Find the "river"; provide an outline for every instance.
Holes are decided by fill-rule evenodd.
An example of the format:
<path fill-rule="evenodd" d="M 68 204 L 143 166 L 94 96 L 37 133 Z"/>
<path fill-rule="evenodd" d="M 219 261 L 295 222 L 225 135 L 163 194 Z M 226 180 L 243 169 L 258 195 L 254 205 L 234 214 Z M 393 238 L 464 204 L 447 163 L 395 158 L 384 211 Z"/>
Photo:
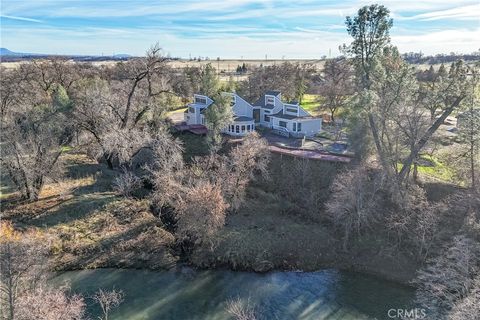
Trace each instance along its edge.
<path fill-rule="evenodd" d="M 248 299 L 254 304 L 260 319 L 388 319 L 387 313 L 389 309 L 405 309 L 411 305 L 414 293 L 411 288 L 367 275 L 333 270 L 326 270 L 315 272 L 274 272 L 262 274 L 221 270 L 198 271 L 188 268 L 181 268 L 174 271 L 157 271 L 106 269 L 87 270 L 66 272 L 53 279 L 54 284 L 69 282 L 73 292 L 80 293 L 87 297 L 99 288 L 124 290 L 125 300 L 119 308 L 112 313 L 110 320 L 170 319 L 231 319 L 225 312 L 226 301 L 233 298 Z M 87 298 L 88 311 L 94 319 L 99 311 Z"/>

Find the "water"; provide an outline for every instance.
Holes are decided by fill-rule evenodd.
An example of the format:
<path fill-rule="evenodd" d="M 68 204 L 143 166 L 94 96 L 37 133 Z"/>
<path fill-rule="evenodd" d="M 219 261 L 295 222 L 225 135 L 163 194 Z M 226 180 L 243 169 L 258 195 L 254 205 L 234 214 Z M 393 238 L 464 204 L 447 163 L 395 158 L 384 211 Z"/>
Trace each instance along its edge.
<path fill-rule="evenodd" d="M 297 272 L 275 272 L 262 274 L 216 270 L 210 271 L 197 271 L 185 268 L 177 271 L 156 271 L 105 269 L 75 271 L 63 273 L 52 281 L 57 284 L 67 281 L 71 284 L 73 292 L 81 293 L 87 297 L 99 288 L 124 290 L 126 300 L 111 316 L 111 320 L 134 319 L 231 319 L 225 312 L 226 301 L 233 298 L 248 299 L 254 304 L 261 319 L 388 319 L 387 313 L 390 308 L 409 308 L 414 294 L 412 289 L 395 283 L 360 274 L 329 270 L 305 273 Z M 94 317 L 100 311 L 87 299 L 89 313 Z"/>

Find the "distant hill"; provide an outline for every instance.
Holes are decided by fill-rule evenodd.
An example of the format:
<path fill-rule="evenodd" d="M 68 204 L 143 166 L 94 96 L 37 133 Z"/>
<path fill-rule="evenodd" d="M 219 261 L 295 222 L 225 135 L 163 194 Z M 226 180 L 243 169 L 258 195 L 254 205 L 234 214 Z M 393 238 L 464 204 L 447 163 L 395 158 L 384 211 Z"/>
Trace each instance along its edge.
<path fill-rule="evenodd" d="M 83 55 L 55 55 L 47 54 L 31 53 L 15 52 L 10 50 L 6 48 L 0 48 L 0 59 L 5 62 L 10 61 L 16 61 L 33 59 L 41 57 L 51 57 L 53 56 L 62 57 L 75 60 L 76 61 L 94 61 L 117 60 L 127 60 L 133 58 L 133 56 L 126 54 L 117 54 L 110 56 Z"/>
<path fill-rule="evenodd" d="M 9 49 L 5 48 L 0 48 L 0 56 L 21 56 L 25 55 L 24 53 L 20 53 L 11 51 Z"/>

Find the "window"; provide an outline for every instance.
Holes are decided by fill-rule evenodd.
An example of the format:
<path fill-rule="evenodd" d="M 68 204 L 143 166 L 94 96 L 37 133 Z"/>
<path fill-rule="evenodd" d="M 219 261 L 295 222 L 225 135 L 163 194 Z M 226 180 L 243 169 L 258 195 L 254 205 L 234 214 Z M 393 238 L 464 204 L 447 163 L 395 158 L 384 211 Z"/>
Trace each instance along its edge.
<path fill-rule="evenodd" d="M 297 123 L 293 123 L 293 131 L 296 132 L 296 127 Z"/>
<path fill-rule="evenodd" d="M 295 113 L 297 113 L 297 109 L 292 108 L 288 108 L 287 106 L 286 111 L 286 112 Z"/>
<path fill-rule="evenodd" d="M 266 96 L 266 103 L 264 104 L 269 105 L 274 105 L 274 97 L 268 96 Z"/>
<path fill-rule="evenodd" d="M 234 132 L 235 128 L 234 130 L 234 125 L 230 125 L 230 132 Z"/>
<path fill-rule="evenodd" d="M 297 132 L 300 132 L 302 129 L 302 123 L 298 123 L 297 126 Z"/>
<path fill-rule="evenodd" d="M 246 126 L 248 133 L 250 130 L 250 125 L 248 125 Z"/>
<path fill-rule="evenodd" d="M 195 103 L 202 104 L 206 104 L 206 98 L 202 97 L 195 97 Z"/>
<path fill-rule="evenodd" d="M 239 132 L 240 126 L 238 125 L 236 125 L 236 133 L 239 133 L 240 131 Z"/>
<path fill-rule="evenodd" d="M 195 108 L 193 107 L 189 107 L 189 113 L 195 113 Z"/>
<path fill-rule="evenodd" d="M 270 116 L 268 115 L 264 115 L 264 121 L 266 122 L 270 122 Z"/>
<path fill-rule="evenodd" d="M 235 95 L 231 95 L 231 97 L 230 106 L 234 106 L 236 102 L 236 97 Z"/>
<path fill-rule="evenodd" d="M 279 126 L 282 127 L 287 128 L 287 122 L 283 121 L 279 121 Z"/>
<path fill-rule="evenodd" d="M 245 130 L 245 125 L 242 125 L 241 130 L 241 132 L 244 132 Z"/>

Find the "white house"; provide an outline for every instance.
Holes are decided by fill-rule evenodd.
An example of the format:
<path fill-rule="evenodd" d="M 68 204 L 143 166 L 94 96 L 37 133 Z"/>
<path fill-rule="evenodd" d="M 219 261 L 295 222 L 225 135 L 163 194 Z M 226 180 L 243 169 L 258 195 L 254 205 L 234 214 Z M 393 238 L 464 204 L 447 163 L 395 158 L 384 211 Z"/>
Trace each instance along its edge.
<path fill-rule="evenodd" d="M 281 93 L 277 91 L 268 91 L 252 105 L 236 93 L 221 93 L 230 97 L 234 116 L 234 121 L 223 131 L 227 134 L 235 136 L 242 136 L 260 126 L 271 128 L 287 136 L 301 137 L 306 136 L 312 136 L 321 131 L 322 122 L 322 118 L 313 117 L 298 104 L 298 102 L 285 103 L 281 101 Z M 204 112 L 214 101 L 206 96 L 195 94 L 193 103 L 189 104 L 185 114 L 185 120 L 187 124 L 205 124 Z"/>

